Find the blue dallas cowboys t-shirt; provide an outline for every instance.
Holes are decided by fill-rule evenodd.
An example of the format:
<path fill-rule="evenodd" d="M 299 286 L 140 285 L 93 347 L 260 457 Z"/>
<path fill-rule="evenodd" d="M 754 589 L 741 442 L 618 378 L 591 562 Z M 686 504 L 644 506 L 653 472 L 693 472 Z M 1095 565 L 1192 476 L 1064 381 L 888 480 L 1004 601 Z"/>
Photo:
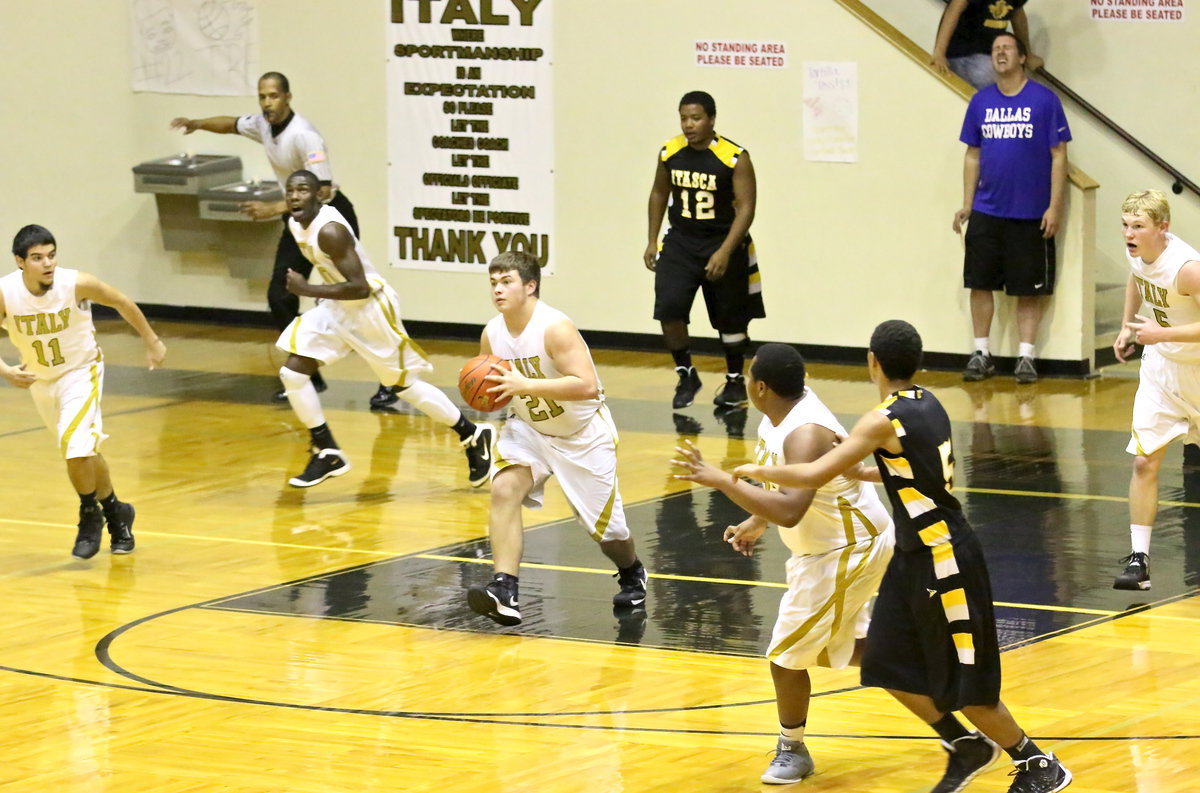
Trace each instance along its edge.
<path fill-rule="evenodd" d="M 963 143 L 980 149 L 980 174 L 972 209 L 986 214 L 1009 219 L 1040 219 L 1050 205 L 1051 148 L 1072 139 L 1061 103 L 1055 93 L 1035 82 L 1028 80 L 1016 96 L 1004 96 L 994 84 L 982 89 L 971 98 L 965 117 L 960 138 Z"/>

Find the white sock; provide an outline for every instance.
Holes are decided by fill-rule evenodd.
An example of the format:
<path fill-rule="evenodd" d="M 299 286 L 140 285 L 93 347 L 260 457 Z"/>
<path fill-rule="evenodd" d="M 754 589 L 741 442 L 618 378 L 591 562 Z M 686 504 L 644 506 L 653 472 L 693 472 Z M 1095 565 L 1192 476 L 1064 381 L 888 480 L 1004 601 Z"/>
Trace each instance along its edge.
<path fill-rule="evenodd" d="M 1019 357 L 1026 357 L 1032 359 L 1036 358 L 1035 349 L 1035 345 L 1031 343 L 1019 342 L 1019 351 L 1018 353 Z"/>
<path fill-rule="evenodd" d="M 461 411 L 439 388 L 420 380 L 414 380 L 412 384 L 402 390 L 398 394 L 399 398 L 407 402 L 439 423 L 449 426 L 456 424 L 462 415 Z"/>
<path fill-rule="evenodd" d="M 984 353 L 990 355 L 990 346 L 989 337 L 974 338 L 975 349 Z"/>
<path fill-rule="evenodd" d="M 804 739 L 805 725 L 793 728 L 786 728 L 781 725 L 780 734 L 783 739 L 792 742 L 802 743 Z"/>
<path fill-rule="evenodd" d="M 1132 552 L 1148 554 L 1149 550 L 1151 533 L 1153 527 L 1148 525 L 1131 524 L 1130 529 Z"/>
<path fill-rule="evenodd" d="M 326 423 L 319 397 L 315 388 L 312 384 L 310 376 L 292 370 L 286 367 L 282 367 L 279 374 L 288 400 L 293 410 L 305 427 L 311 429 Z"/>

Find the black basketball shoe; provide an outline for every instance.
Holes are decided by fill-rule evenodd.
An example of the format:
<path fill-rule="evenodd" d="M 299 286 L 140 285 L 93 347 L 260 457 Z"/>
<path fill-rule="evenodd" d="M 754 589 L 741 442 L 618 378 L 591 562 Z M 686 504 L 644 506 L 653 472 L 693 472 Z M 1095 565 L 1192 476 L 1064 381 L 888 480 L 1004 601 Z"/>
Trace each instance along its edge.
<path fill-rule="evenodd" d="M 621 589 L 613 598 L 613 606 L 620 608 L 629 608 L 642 606 L 646 600 L 648 576 L 643 564 L 638 560 L 630 568 L 620 571 L 616 574 Z"/>
<path fill-rule="evenodd" d="M 1151 589 L 1148 561 L 1148 554 L 1137 552 L 1133 552 L 1119 561 L 1126 565 L 1125 570 L 1114 578 L 1113 589 L 1138 591 Z"/>
<path fill-rule="evenodd" d="M 998 759 L 1001 753 L 1000 747 L 981 733 L 975 732 L 969 735 L 961 737 L 949 743 L 942 741 L 942 745 L 948 754 L 946 772 L 930 793 L 960 793 L 976 776 L 984 771 Z"/>
<path fill-rule="evenodd" d="M 94 556 L 98 551 L 100 546 L 102 533 L 105 523 L 103 512 L 98 503 L 90 507 L 80 506 L 78 529 L 72 552 L 72 556 L 79 559 L 88 559 Z"/>
<path fill-rule="evenodd" d="M 314 451 L 304 471 L 299 475 L 290 479 L 289 484 L 295 487 L 312 487 L 332 477 L 340 476 L 351 470 L 351 465 L 340 449 L 328 448 Z"/>
<path fill-rule="evenodd" d="M 1037 755 L 1028 759 L 1014 761 L 1014 770 L 1009 774 L 1015 777 L 1009 788 L 1009 793 L 1055 793 L 1067 787 L 1072 782 L 1072 773 L 1052 754 L 1047 755 Z"/>
<path fill-rule="evenodd" d="M 498 624 L 511 627 L 520 624 L 522 618 L 519 610 L 517 582 L 506 574 L 496 574 L 488 584 L 483 586 L 473 586 L 468 589 L 467 596 L 468 605 L 475 613 L 488 617 Z"/>
<path fill-rule="evenodd" d="M 131 530 L 136 514 L 133 505 L 126 502 L 119 502 L 116 506 L 116 520 L 108 520 L 108 530 L 110 537 L 110 551 L 114 554 L 124 554 L 133 553 L 135 546 L 135 541 Z"/>

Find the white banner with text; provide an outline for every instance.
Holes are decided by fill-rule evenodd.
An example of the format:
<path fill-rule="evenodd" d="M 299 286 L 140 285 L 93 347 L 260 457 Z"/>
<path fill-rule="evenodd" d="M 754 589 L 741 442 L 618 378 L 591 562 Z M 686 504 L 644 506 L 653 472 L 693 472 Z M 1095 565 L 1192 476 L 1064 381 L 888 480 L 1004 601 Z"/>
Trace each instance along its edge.
<path fill-rule="evenodd" d="M 552 238 L 554 226 L 554 126 L 551 63 L 553 0 L 520 0 L 438 3 L 427 0 L 391 0 L 387 77 L 389 218 L 392 234 L 388 258 L 393 267 L 484 272 L 491 257 L 508 250 L 525 250 L 540 259 L 547 275 L 553 273 Z"/>

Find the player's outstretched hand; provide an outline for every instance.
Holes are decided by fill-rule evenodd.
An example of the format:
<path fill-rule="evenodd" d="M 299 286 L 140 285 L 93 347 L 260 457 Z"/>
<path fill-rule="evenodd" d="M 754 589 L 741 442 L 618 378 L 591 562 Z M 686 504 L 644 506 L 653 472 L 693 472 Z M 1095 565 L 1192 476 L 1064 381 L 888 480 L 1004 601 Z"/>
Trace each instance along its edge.
<path fill-rule="evenodd" d="M 675 479 L 694 482 L 706 486 L 715 488 L 731 483 L 737 479 L 730 474 L 709 464 L 703 460 L 700 450 L 689 440 L 684 439 L 684 446 L 677 446 L 675 450 L 677 457 L 670 462 L 676 467 L 686 472 L 673 474 Z"/>
<path fill-rule="evenodd" d="M 198 127 L 195 120 L 184 117 L 176 117 L 170 123 L 170 128 L 174 130 L 182 130 L 185 135 L 193 133 Z"/>

